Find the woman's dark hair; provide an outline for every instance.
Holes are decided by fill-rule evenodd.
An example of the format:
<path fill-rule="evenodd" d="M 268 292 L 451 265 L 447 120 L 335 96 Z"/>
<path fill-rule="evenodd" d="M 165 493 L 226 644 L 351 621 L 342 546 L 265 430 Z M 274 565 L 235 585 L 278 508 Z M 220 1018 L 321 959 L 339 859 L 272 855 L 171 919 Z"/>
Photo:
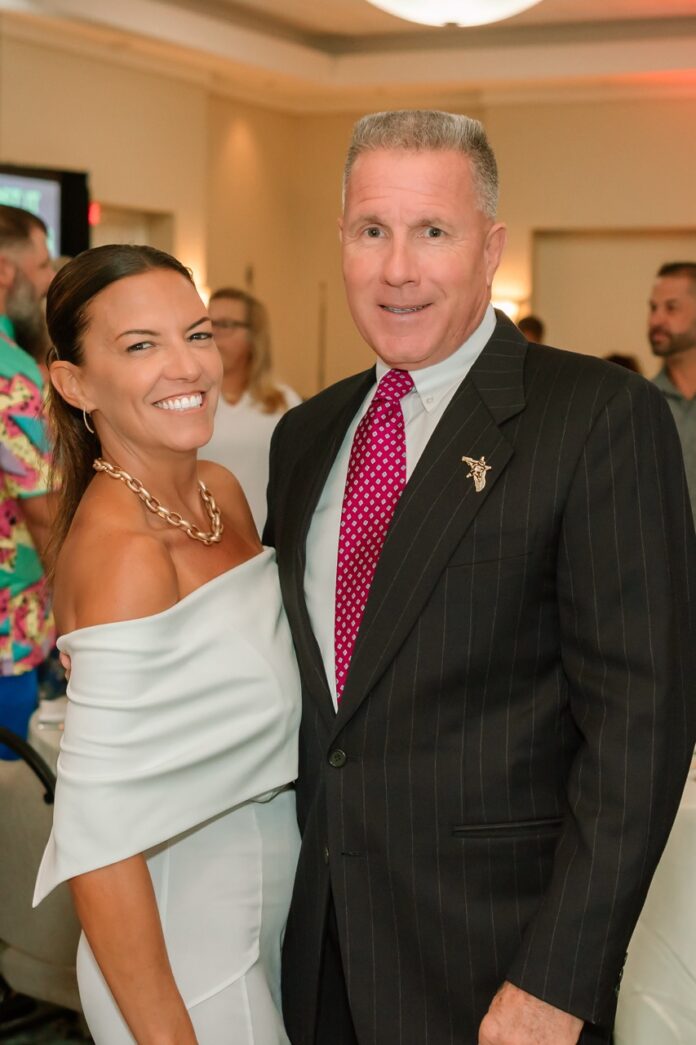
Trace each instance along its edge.
<path fill-rule="evenodd" d="M 67 263 L 56 275 L 49 288 L 46 305 L 46 317 L 51 344 L 46 363 L 62 360 L 80 366 L 83 361 L 83 339 L 90 322 L 89 305 L 98 294 L 119 280 L 157 269 L 170 269 L 193 283 L 190 271 L 174 257 L 153 247 L 133 245 L 106 245 L 85 251 Z M 102 454 L 98 436 L 89 432 L 84 422 L 82 412 L 66 402 L 53 386 L 49 385 L 47 406 L 53 446 L 50 486 L 58 492 L 58 504 L 49 552 L 51 573 L 58 553 L 64 541 L 78 505 L 94 474 L 92 466 L 94 459 Z"/>

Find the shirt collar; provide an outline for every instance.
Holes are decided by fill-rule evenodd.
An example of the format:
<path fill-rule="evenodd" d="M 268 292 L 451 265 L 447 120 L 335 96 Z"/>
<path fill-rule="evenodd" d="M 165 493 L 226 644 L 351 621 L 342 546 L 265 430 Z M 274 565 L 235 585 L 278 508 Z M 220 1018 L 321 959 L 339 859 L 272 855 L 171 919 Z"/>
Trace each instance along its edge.
<path fill-rule="evenodd" d="M 496 325 L 496 315 L 490 303 L 480 324 L 469 337 L 454 353 L 437 363 L 425 368 L 411 371 L 411 376 L 414 382 L 415 390 L 427 412 L 431 412 L 437 409 L 444 396 L 464 379 L 493 333 Z M 376 377 L 378 382 L 390 368 L 381 359 L 376 362 Z"/>
<path fill-rule="evenodd" d="M 4 333 L 10 340 L 15 341 L 15 333 L 14 326 L 9 316 L 3 313 L 0 317 L 0 332 Z"/>
<path fill-rule="evenodd" d="M 663 367 L 652 381 L 666 396 L 684 401 L 688 401 L 686 398 L 674 384 L 669 377 L 666 367 Z"/>

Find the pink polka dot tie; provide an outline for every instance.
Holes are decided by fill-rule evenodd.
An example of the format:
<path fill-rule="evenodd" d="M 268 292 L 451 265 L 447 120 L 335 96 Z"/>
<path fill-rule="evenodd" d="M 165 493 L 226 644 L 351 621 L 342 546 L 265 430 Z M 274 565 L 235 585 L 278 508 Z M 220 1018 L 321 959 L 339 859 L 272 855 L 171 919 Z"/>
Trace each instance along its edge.
<path fill-rule="evenodd" d="M 406 449 L 404 420 L 400 400 L 415 386 L 408 371 L 392 369 L 383 376 L 367 411 L 357 427 L 351 450 L 341 516 L 336 581 L 335 624 L 335 660 L 337 700 L 341 699 L 357 635 L 367 602 L 370 587 L 385 538 L 398 501 L 406 482 Z"/>

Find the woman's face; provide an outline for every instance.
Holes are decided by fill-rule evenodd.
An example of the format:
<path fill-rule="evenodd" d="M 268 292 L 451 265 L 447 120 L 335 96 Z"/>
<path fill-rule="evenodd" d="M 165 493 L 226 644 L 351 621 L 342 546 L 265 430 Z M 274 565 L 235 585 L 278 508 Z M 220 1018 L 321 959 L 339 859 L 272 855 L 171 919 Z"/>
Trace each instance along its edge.
<path fill-rule="evenodd" d="M 75 404 L 89 411 L 104 449 L 118 461 L 121 449 L 138 456 L 163 450 L 188 451 L 202 447 L 211 437 L 222 372 L 220 357 L 212 336 L 211 322 L 195 287 L 182 275 L 169 269 L 155 269 L 117 281 L 96 296 L 88 306 L 88 326 L 83 338 L 83 364 L 70 368 L 70 375 L 53 376 L 60 363 L 52 364 L 52 378 L 64 395 L 64 381 L 79 401 Z"/>
<path fill-rule="evenodd" d="M 220 298 L 210 301 L 208 310 L 212 324 L 215 341 L 222 356 L 224 371 L 227 372 L 241 367 L 249 363 L 252 344 L 246 313 L 246 307 L 244 301 Z"/>

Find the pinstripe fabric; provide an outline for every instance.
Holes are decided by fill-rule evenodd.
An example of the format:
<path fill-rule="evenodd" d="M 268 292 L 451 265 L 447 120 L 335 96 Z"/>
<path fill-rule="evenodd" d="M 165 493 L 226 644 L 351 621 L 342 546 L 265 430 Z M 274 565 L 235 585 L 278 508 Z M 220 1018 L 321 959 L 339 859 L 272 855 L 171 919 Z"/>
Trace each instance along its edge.
<path fill-rule="evenodd" d="M 373 377 L 370 373 L 342 382 L 285 416 L 273 438 L 267 541 L 277 547 L 283 590 L 305 686 L 297 803 L 304 842 L 285 944 L 284 1001 L 292 1045 L 313 1045 L 321 954 L 329 896 L 333 895 L 351 1010 L 360 1045 L 475 1045 L 477 1026 L 504 978 L 599 1026 L 587 1028 L 582 1041 L 606 1041 L 625 949 L 678 804 L 696 729 L 694 693 L 696 546 L 676 431 L 660 393 L 639 377 L 591 358 L 527 344 L 502 316 L 495 333 L 445 413 L 400 499 L 376 572 L 338 715 L 333 707 L 303 599 L 304 543 L 314 505 L 343 436 Z M 492 469 L 480 495 L 467 478 L 461 456 L 485 457 Z M 328 757 L 336 748 L 346 753 L 345 764 L 331 765 Z"/>

